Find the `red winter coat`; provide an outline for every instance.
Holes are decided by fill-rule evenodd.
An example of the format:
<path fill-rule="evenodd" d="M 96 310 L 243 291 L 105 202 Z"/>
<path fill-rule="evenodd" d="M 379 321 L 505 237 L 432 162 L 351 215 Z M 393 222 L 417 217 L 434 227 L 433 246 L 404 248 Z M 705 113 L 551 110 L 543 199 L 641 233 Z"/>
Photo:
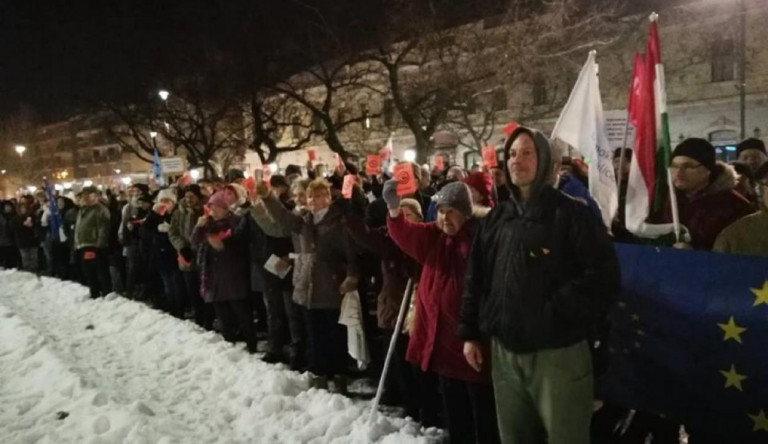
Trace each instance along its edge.
<path fill-rule="evenodd" d="M 680 223 L 690 230 L 692 240 L 691 244 L 694 249 L 703 250 L 711 250 L 717 237 L 721 231 L 737 220 L 754 212 L 750 202 L 734 190 L 735 184 L 735 176 L 730 167 L 723 164 L 718 163 L 715 178 L 711 184 L 694 196 L 688 196 L 678 191 L 677 196 Z M 667 200 L 661 222 L 672 222 L 672 213 L 670 204 Z"/>
<path fill-rule="evenodd" d="M 474 221 L 468 221 L 456 236 L 447 236 L 433 223 L 412 223 L 401 216 L 396 219 L 388 218 L 387 223 L 390 236 L 399 247 L 423 266 L 416 297 L 415 316 L 406 357 L 408 361 L 418 366 L 425 371 L 429 370 L 446 377 L 474 383 L 490 383 L 490 365 L 484 365 L 483 372 L 477 372 L 469 366 L 463 354 L 463 341 L 457 336 L 458 322 L 466 268 L 471 249 Z M 489 357 L 487 350 L 484 356 Z"/>

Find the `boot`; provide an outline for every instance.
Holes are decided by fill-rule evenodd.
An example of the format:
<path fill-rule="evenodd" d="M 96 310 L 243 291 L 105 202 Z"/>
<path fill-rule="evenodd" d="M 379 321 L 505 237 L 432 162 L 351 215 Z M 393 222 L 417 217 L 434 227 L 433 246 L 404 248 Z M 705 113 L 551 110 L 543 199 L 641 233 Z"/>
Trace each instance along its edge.
<path fill-rule="evenodd" d="M 348 394 L 348 378 L 344 375 L 336 375 L 333 380 L 334 384 L 334 388 L 331 392 L 345 396 L 349 395 Z"/>

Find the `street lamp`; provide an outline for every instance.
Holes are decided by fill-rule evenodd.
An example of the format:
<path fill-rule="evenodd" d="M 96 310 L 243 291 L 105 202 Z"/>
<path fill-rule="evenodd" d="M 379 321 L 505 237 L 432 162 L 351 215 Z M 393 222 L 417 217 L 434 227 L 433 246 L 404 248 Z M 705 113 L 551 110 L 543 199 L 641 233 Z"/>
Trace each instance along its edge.
<path fill-rule="evenodd" d="M 404 158 L 406 162 L 411 162 L 415 161 L 416 157 L 416 153 L 415 150 L 409 149 L 404 152 Z"/>
<path fill-rule="evenodd" d="M 150 137 L 154 140 L 157 136 L 159 134 L 155 131 L 150 131 L 149 133 Z"/>
<path fill-rule="evenodd" d="M 131 177 L 126 176 L 126 177 L 121 178 L 121 182 L 126 186 L 130 185 L 132 181 Z"/>
<path fill-rule="evenodd" d="M 190 175 L 193 180 L 197 181 L 200 177 L 200 170 L 198 169 L 194 169 L 190 170 Z"/>
<path fill-rule="evenodd" d="M 20 156 L 24 156 L 23 155 L 26 150 L 26 147 L 22 145 L 17 145 L 15 146 L 15 150 Z"/>
<path fill-rule="evenodd" d="M 168 98 L 170 93 L 166 90 L 159 90 L 158 93 L 159 97 L 164 101 L 167 101 Z"/>
<path fill-rule="evenodd" d="M 119 169 L 115 169 L 114 171 L 116 175 L 119 175 L 121 172 L 121 170 Z"/>
<path fill-rule="evenodd" d="M 6 175 L 6 170 L 4 169 L 2 170 L 0 170 L 0 174 L 4 175 L 5 173 Z"/>

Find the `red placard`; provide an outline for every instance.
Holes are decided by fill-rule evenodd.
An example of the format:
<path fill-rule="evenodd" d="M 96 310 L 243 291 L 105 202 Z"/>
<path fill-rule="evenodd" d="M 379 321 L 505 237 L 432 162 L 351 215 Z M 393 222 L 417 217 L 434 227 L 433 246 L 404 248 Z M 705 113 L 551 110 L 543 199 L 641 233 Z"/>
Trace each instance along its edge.
<path fill-rule="evenodd" d="M 307 151 L 309 161 L 313 162 L 316 161 L 316 152 L 313 148 L 309 148 Z"/>
<path fill-rule="evenodd" d="M 84 260 L 94 260 L 96 257 L 96 253 L 93 251 L 86 251 L 83 256 Z"/>
<path fill-rule="evenodd" d="M 436 155 L 435 158 L 435 167 L 437 171 L 443 171 L 445 167 L 444 162 L 444 157 L 441 155 Z"/>
<path fill-rule="evenodd" d="M 486 168 L 494 168 L 498 166 L 497 154 L 494 146 L 487 146 L 482 149 L 482 155 L 483 163 Z"/>
<path fill-rule="evenodd" d="M 515 122 L 511 122 L 511 123 L 504 127 L 503 132 L 507 137 L 509 137 L 519 125 Z"/>
<path fill-rule="evenodd" d="M 249 177 L 244 180 L 242 184 L 243 186 L 251 197 L 254 193 L 256 188 L 256 181 L 253 177 Z"/>
<path fill-rule="evenodd" d="M 418 191 L 418 183 L 415 178 L 412 164 L 408 163 L 398 163 L 395 167 L 393 176 L 397 182 L 397 196 L 403 196 L 412 195 Z"/>
<path fill-rule="evenodd" d="M 372 155 L 368 155 L 366 159 L 366 175 L 376 175 L 380 172 L 381 168 L 381 159 L 379 155 L 374 154 Z"/>
<path fill-rule="evenodd" d="M 356 176 L 352 174 L 348 174 L 344 176 L 342 191 L 342 195 L 345 199 L 349 199 L 352 197 L 353 191 L 356 181 Z"/>

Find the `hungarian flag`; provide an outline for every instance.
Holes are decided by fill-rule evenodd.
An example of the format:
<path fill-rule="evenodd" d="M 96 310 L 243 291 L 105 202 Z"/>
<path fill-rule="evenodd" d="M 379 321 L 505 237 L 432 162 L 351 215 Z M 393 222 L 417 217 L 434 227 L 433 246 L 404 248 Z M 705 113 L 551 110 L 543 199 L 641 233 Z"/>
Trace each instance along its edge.
<path fill-rule="evenodd" d="M 558 139 L 570 145 L 590 160 L 589 175 L 589 190 L 600 208 L 603 221 L 609 228 L 618 208 L 618 194 L 612 160 L 612 151 L 605 130 L 605 122 L 599 86 L 599 74 L 596 59 L 596 51 L 590 51 L 586 62 L 552 133 L 552 139 Z"/>
<path fill-rule="evenodd" d="M 628 230 L 641 237 L 651 238 L 671 233 L 675 227 L 671 224 L 651 225 L 646 222 L 648 216 L 663 209 L 665 199 L 670 197 L 668 182 L 668 170 L 671 154 L 664 74 L 657 25 L 658 15 L 654 13 L 650 17 L 650 27 L 645 53 L 635 55 L 628 111 L 628 117 L 635 130 L 634 152 L 629 174 L 626 203 L 626 225 Z"/>

